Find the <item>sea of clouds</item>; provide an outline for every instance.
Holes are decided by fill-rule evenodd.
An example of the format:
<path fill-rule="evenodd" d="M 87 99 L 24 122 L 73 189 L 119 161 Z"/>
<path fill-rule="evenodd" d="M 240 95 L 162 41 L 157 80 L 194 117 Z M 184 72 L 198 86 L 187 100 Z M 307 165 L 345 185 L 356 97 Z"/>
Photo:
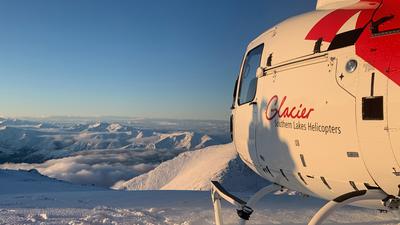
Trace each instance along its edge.
<path fill-rule="evenodd" d="M 50 160 L 40 164 L 18 163 L 6 163 L 0 165 L 1 169 L 27 170 L 36 169 L 42 174 L 50 177 L 75 183 L 100 186 L 109 187 L 121 180 L 127 180 L 152 170 L 162 162 L 173 158 L 180 153 L 180 151 L 170 150 L 160 150 L 156 151 L 140 150 L 93 150 L 79 153 L 75 155 L 63 158 Z"/>

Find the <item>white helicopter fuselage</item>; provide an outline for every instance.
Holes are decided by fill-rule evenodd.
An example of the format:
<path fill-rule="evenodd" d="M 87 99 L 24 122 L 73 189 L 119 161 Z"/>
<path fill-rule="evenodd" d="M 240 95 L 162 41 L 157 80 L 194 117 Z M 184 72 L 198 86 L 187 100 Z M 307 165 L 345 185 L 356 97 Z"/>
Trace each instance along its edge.
<path fill-rule="evenodd" d="M 248 45 L 235 90 L 231 121 L 234 144 L 242 160 L 259 175 L 272 182 L 296 191 L 328 200 L 352 191 L 372 189 L 380 189 L 389 195 L 399 196 L 400 172 L 400 2 L 396 0 L 339 1 L 340 7 L 319 3 L 318 10 L 289 19 L 262 34 Z M 381 203 L 377 201 L 368 201 L 357 204 L 366 207 L 381 208 Z"/>

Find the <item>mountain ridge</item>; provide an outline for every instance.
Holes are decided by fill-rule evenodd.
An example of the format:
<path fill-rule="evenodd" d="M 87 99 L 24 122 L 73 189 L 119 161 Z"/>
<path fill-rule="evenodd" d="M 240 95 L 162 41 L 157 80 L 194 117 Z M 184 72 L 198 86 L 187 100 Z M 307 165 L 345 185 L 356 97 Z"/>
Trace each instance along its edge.
<path fill-rule="evenodd" d="M 206 148 L 182 153 L 173 159 L 162 163 L 154 169 L 146 173 L 127 181 L 119 181 L 112 188 L 119 190 L 210 190 L 210 180 L 217 180 L 229 190 L 239 192 L 253 192 L 269 184 L 269 182 L 260 177 L 248 168 L 237 155 L 234 145 L 232 143 L 228 144 L 211 146 Z"/>

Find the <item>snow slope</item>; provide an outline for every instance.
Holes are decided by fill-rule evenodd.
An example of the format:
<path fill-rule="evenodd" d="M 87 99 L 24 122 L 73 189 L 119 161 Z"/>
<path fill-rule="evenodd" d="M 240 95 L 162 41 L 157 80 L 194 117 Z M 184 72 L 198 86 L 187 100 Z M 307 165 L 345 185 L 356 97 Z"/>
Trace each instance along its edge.
<path fill-rule="evenodd" d="M 209 192 L 181 191 L 117 191 L 95 188 L 88 186 L 74 185 L 52 179 L 39 175 L 35 172 L 29 172 L 0 170 L 0 224 L 12 225 L 16 224 L 67 225 L 95 225 L 102 224 L 113 225 L 117 224 L 152 225 L 209 225 L 214 224 L 212 206 Z M 306 224 L 316 210 L 325 203 L 321 200 L 297 196 L 279 195 L 272 195 L 265 198 L 256 208 L 251 220 L 248 224 L 264 225 L 273 224 L 289 225 Z M 385 214 L 370 210 L 347 207 L 338 211 L 330 217 L 326 224 L 369 225 L 394 225 L 398 223 L 395 216 L 389 213 Z M 223 216 L 227 225 L 237 224 L 237 218 L 235 209 L 224 204 Z M 249 198 L 245 195 L 241 195 L 245 199 Z"/>
<path fill-rule="evenodd" d="M 27 194 L 36 193 L 57 192 L 68 192 L 83 191 L 106 190 L 102 188 L 93 187 L 86 185 L 78 185 L 55 179 L 42 175 L 36 170 L 23 171 L 21 170 L 6 170 L 0 169 L 0 194 L 4 195 L 7 194 Z"/>
<path fill-rule="evenodd" d="M 268 183 L 247 168 L 238 157 L 233 144 L 226 144 L 209 147 L 195 151 L 185 152 L 173 159 L 163 163 L 153 170 L 147 173 L 127 181 L 121 181 L 115 184 L 113 188 L 127 190 L 210 190 L 210 180 L 218 180 L 229 189 L 233 191 L 254 191 Z"/>

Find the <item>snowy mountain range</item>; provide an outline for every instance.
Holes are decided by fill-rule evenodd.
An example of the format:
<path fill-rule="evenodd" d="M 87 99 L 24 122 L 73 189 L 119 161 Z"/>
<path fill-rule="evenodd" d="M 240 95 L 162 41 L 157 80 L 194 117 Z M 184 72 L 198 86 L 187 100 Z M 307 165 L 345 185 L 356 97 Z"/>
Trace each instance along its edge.
<path fill-rule="evenodd" d="M 217 144 L 221 144 L 229 142 L 229 137 L 227 130 L 227 123 L 223 121 L 213 121 L 209 122 L 199 121 L 187 121 L 182 129 L 182 124 L 169 121 L 161 121 L 149 123 L 147 128 L 145 121 L 137 120 L 127 120 L 115 122 L 111 121 L 104 122 L 92 121 L 81 121 L 77 122 L 71 121 L 66 122 L 54 121 L 37 121 L 13 119 L 0 119 L 0 163 L 10 162 L 19 163 L 40 163 L 50 159 L 66 157 L 82 151 L 93 150 L 125 149 L 130 150 L 172 150 L 183 151 L 197 149 Z"/>
<path fill-rule="evenodd" d="M 227 132 L 227 124 L 223 121 L 192 121 L 158 120 L 152 121 L 139 119 L 108 121 L 79 120 L 75 121 L 69 120 L 34 120 L 0 119 L 0 168 L 23 169 L 27 170 L 36 169 L 43 174 L 55 178 L 75 183 L 108 187 L 113 186 L 117 181 L 128 180 L 145 173 L 155 168 L 161 163 L 171 159 L 184 152 L 203 148 L 212 145 L 230 142 Z"/>

